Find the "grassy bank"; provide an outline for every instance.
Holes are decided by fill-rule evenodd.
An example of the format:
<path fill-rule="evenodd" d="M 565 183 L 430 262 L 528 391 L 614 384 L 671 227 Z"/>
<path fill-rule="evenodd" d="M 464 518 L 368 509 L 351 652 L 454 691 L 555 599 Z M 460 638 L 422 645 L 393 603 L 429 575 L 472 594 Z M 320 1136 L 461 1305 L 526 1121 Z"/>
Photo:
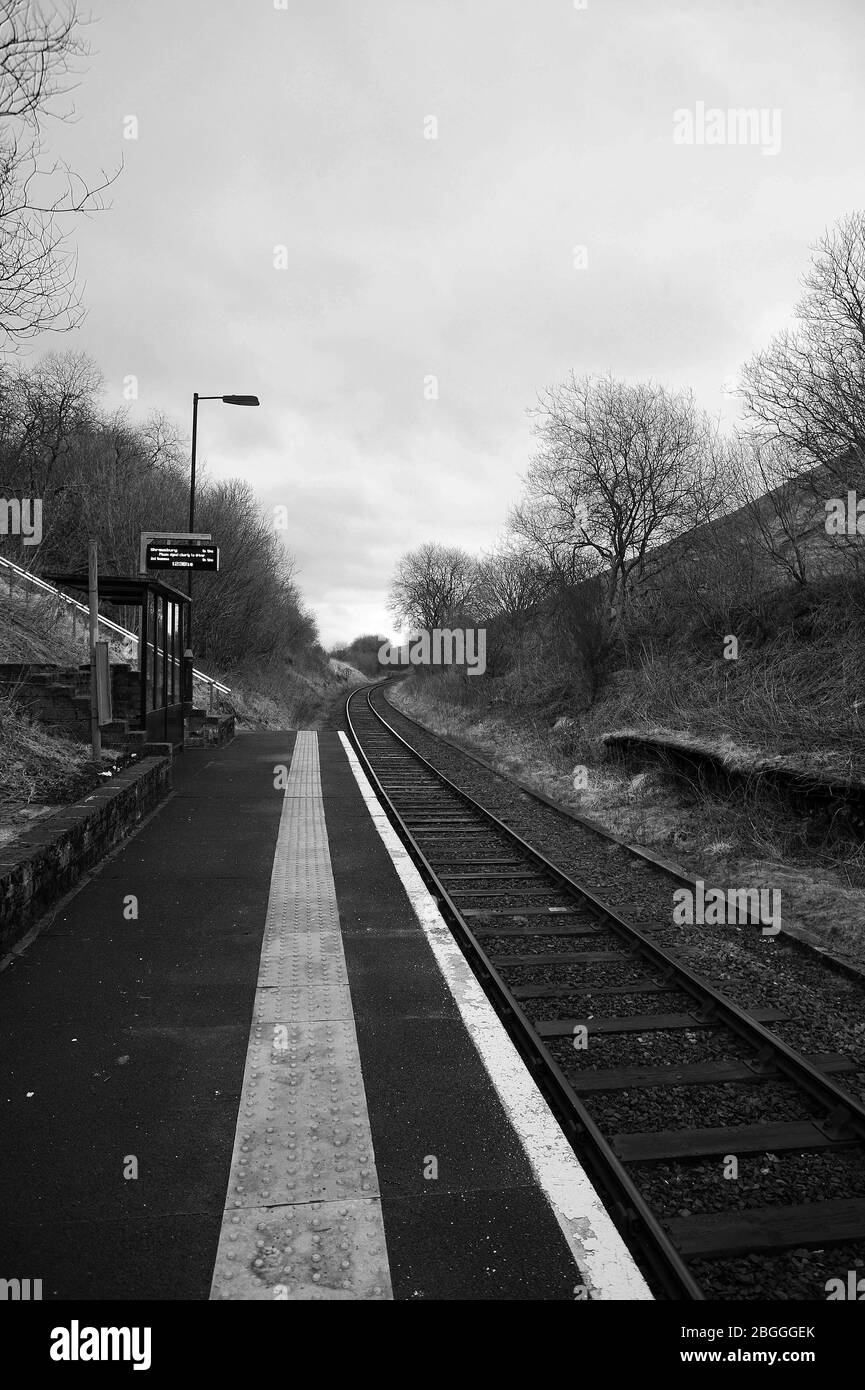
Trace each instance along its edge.
<path fill-rule="evenodd" d="M 331 719 L 352 685 L 364 682 L 367 678 L 346 664 L 322 659 L 320 663 L 311 663 L 303 667 L 285 664 L 279 667 L 249 667 L 225 675 L 224 680 L 231 688 L 231 693 L 219 706 L 235 711 L 238 728 L 315 729 Z"/>
<path fill-rule="evenodd" d="M 760 795 L 725 797 L 656 769 L 632 773 L 616 762 L 602 760 L 601 733 L 627 720 L 657 728 L 658 714 L 687 709 L 679 692 L 674 673 L 651 665 L 643 685 L 640 672 L 618 672 L 608 692 L 591 710 L 550 720 L 526 707 L 520 708 L 494 690 L 481 693 L 479 679 L 463 681 L 451 671 L 409 679 L 389 691 L 393 704 L 432 730 L 485 759 L 500 773 L 522 782 L 596 822 L 628 842 L 654 850 L 694 876 L 719 885 L 777 888 L 782 891 L 784 925 L 846 957 L 865 963 L 865 849 L 860 845 L 811 842 L 806 823 L 782 802 Z M 737 745 L 744 744 L 757 724 L 736 724 L 733 699 L 720 703 L 718 682 L 702 687 L 702 709 L 725 708 Z M 846 752 L 820 741 L 818 754 L 843 758 Z M 579 791 L 573 783 L 576 768 L 585 767 L 587 785 Z M 766 748 L 773 746 L 770 730 L 763 724 Z M 805 711 L 804 720 L 813 728 L 811 712 Z"/>

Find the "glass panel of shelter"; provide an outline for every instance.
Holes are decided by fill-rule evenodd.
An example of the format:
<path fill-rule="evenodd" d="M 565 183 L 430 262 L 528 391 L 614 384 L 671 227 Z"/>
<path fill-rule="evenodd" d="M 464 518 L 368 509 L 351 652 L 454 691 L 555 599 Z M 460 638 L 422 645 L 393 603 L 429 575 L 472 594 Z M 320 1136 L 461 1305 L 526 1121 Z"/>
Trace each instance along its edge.
<path fill-rule="evenodd" d="M 153 686 L 152 709 L 158 709 L 163 707 L 162 687 L 165 633 L 164 612 L 164 601 L 157 593 L 154 597 L 155 621 L 153 643 Z"/>
<path fill-rule="evenodd" d="M 139 663 L 139 671 L 144 664 L 147 668 L 146 710 L 150 711 L 179 703 L 182 698 L 182 666 L 184 629 L 186 620 L 182 605 L 166 595 L 158 595 L 148 591 L 143 597 Z M 147 649 L 146 663 L 144 659 L 145 645 Z"/>

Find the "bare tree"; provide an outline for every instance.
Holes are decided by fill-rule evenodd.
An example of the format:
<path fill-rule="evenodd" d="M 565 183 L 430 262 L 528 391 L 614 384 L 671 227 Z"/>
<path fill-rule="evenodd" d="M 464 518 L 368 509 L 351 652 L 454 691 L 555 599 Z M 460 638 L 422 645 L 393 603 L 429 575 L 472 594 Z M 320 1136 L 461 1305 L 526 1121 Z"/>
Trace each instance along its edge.
<path fill-rule="evenodd" d="M 20 537 L 0 536 L 2 548 L 22 546 L 24 563 L 43 571 L 80 571 L 86 567 L 88 536 L 98 539 L 101 573 L 136 573 L 141 531 L 185 528 L 188 505 L 188 467 L 173 430 L 158 416 L 139 426 L 122 411 L 106 415 L 100 407 L 101 375 L 92 361 L 83 354 L 48 355 L 33 364 L 0 361 L 0 474 L 8 494 L 42 498 L 42 543 L 28 549 Z M 196 643 L 201 656 L 227 672 L 247 663 L 278 670 L 300 658 L 301 663 L 320 664 L 316 625 L 294 581 L 294 562 L 248 484 L 240 478 L 211 483 L 203 472 L 200 483 L 200 514 L 203 528 L 212 530 L 224 558 L 221 573 L 200 576 L 196 589 Z"/>
<path fill-rule="evenodd" d="M 760 549 L 780 577 L 801 586 L 807 584 L 809 567 L 814 564 L 813 547 L 808 543 L 814 531 L 820 530 L 824 550 L 827 542 L 824 525 L 825 513 L 822 507 L 817 511 L 812 490 L 807 485 L 807 479 L 797 475 L 797 464 L 785 442 L 776 438 L 763 438 L 760 433 L 749 432 L 736 435 L 730 442 L 728 453 L 732 488 L 739 510 L 739 529 L 746 528 L 758 539 Z"/>
<path fill-rule="evenodd" d="M 104 388 L 102 372 L 94 361 L 84 352 L 46 354 L 33 366 L 19 373 L 17 379 L 21 399 L 23 431 L 21 437 L 22 456 L 27 460 L 29 473 L 28 485 L 40 495 L 45 495 L 56 482 L 58 471 L 62 471 L 64 457 L 72 448 L 76 433 L 92 424 L 96 416 L 97 401 Z"/>
<path fill-rule="evenodd" d="M 842 487 L 851 481 L 850 465 L 858 472 L 865 464 L 865 211 L 848 214 L 812 248 L 812 264 L 803 279 L 805 293 L 794 310 L 798 326 L 774 336 L 768 349 L 755 355 L 742 371 L 741 392 L 750 415 L 772 437 L 787 445 L 792 473 L 822 464 Z"/>
<path fill-rule="evenodd" d="M 72 111 L 55 104 L 72 90 L 75 65 L 89 51 L 78 35 L 79 21 L 75 0 L 53 6 L 53 12 L 46 14 L 35 0 L 0 0 L 0 201 L 0 331 L 11 346 L 44 330 L 62 331 L 75 326 L 82 316 L 77 280 L 77 256 L 69 240 L 69 220 L 101 209 L 101 195 L 117 176 L 119 169 L 93 187 L 63 163 L 42 164 L 42 128 L 46 118 L 68 119 Z"/>
<path fill-rule="evenodd" d="M 24 496 L 42 499 L 43 519 L 42 544 L 24 555 L 24 564 L 43 569 L 55 563 L 66 551 L 76 479 L 83 444 L 95 426 L 98 396 L 102 386 L 101 372 L 86 354 L 47 354 L 35 364 L 8 363 L 0 387 L 0 473 L 4 487 Z"/>
<path fill-rule="evenodd" d="M 389 592 L 389 606 L 397 621 L 427 630 L 444 627 L 448 623 L 463 618 L 472 607 L 477 584 L 477 566 L 474 559 L 459 547 L 447 547 L 437 543 L 426 543 L 415 550 L 405 553 L 398 562 Z"/>
<path fill-rule="evenodd" d="M 378 653 L 382 646 L 389 641 L 384 634 L 364 633 L 353 639 L 350 643 L 338 642 L 331 647 L 330 654 L 335 659 L 344 661 L 370 676 L 377 676 L 380 672 Z"/>
<path fill-rule="evenodd" d="M 140 428 L 139 437 L 145 448 L 148 461 L 152 467 L 159 469 L 169 469 L 181 466 L 185 470 L 187 466 L 187 442 L 181 430 L 163 411 L 153 411 Z"/>
<path fill-rule="evenodd" d="M 568 380 L 543 392 L 534 412 L 540 447 L 528 470 L 525 499 L 512 515 L 511 528 L 531 544 L 540 548 L 563 583 L 570 586 L 594 575 L 604 576 L 608 611 L 614 624 L 618 624 L 628 601 L 630 582 L 664 563 L 662 546 L 706 517 L 717 514 L 723 503 L 722 475 L 716 464 L 717 431 L 706 415 L 695 407 L 691 394 L 672 393 L 652 384 L 629 385 L 610 376 L 577 378 L 572 372 Z"/>
<path fill-rule="evenodd" d="M 531 613 L 547 591 L 550 583 L 549 572 L 535 549 L 526 543 L 511 539 L 501 544 L 478 562 L 475 587 L 476 605 L 485 618 L 502 617 L 515 629 L 521 629 L 528 620 Z"/>
<path fill-rule="evenodd" d="M 487 623 L 487 669 L 493 675 L 512 666 L 521 668 L 530 630 L 538 615 L 539 607 L 553 582 L 550 571 L 537 549 L 511 537 L 477 562 L 475 604 L 478 615 Z"/>

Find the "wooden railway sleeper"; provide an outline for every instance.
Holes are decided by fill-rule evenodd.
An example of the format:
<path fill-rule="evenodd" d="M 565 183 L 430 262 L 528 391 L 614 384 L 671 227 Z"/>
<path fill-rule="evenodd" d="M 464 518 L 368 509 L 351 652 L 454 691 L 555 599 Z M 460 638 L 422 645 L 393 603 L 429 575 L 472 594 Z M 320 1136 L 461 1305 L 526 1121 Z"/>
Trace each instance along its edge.
<path fill-rule="evenodd" d="M 851 1128 L 850 1123 L 852 1117 L 850 1111 L 842 1105 L 836 1105 L 823 1121 L 813 1120 L 814 1125 L 831 1140 L 842 1140 L 848 1137 L 855 1140 L 855 1134 Z"/>
<path fill-rule="evenodd" d="M 769 1077 L 780 1074 L 776 1065 L 772 1049 L 764 1045 L 753 1059 L 746 1059 L 745 1065 L 756 1074 L 763 1077 Z"/>

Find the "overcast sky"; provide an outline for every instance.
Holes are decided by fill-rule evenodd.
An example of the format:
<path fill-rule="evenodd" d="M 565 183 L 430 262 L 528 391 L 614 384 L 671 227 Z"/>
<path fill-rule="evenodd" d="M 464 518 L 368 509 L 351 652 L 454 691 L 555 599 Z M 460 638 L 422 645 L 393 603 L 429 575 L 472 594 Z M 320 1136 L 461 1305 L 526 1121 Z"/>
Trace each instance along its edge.
<path fill-rule="evenodd" d="M 75 98 L 77 123 L 47 128 L 47 146 L 87 177 L 125 161 L 108 210 L 80 226 L 77 236 L 88 317 L 74 334 L 37 341 L 34 351 L 67 347 L 89 351 L 106 374 L 106 407 L 122 405 L 124 377 L 138 377 L 136 416 L 163 409 L 188 431 L 192 393 L 258 393 L 260 411 L 201 405 L 198 448 L 213 476 L 244 475 L 267 507 L 287 506 L 290 528 L 283 533 L 326 644 L 370 630 L 393 631 L 385 594 L 398 554 L 428 539 L 487 549 L 504 529 L 532 449 L 527 409 L 540 389 L 572 368 L 693 388 L 701 405 L 732 420 L 737 404 L 725 391 L 743 361 L 789 318 L 810 245 L 834 219 L 863 204 L 863 5 L 860 0 L 589 0 L 585 9 L 561 0 L 94 0 L 90 56 Z M 699 104 L 711 108 L 751 107 L 765 112 L 764 140 L 698 144 Z M 674 112 L 694 112 L 694 144 L 674 141 Z"/>

